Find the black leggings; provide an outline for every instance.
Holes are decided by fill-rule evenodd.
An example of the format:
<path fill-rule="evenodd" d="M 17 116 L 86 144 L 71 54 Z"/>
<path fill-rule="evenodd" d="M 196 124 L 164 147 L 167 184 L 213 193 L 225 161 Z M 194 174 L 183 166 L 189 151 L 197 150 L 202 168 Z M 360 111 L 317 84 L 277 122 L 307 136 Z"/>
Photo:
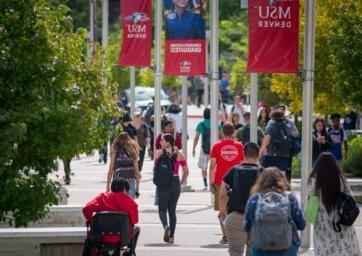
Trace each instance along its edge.
<path fill-rule="evenodd" d="M 139 162 L 138 160 L 139 168 L 140 173 L 142 170 L 143 165 L 145 156 L 146 148 L 145 146 L 141 147 L 140 146 L 139 157 Z"/>
<path fill-rule="evenodd" d="M 177 219 L 176 216 L 176 208 L 179 197 L 180 197 L 181 189 L 179 177 L 175 176 L 171 184 L 168 188 L 157 188 L 158 204 L 158 208 L 159 216 L 163 226 L 164 227 L 168 226 L 167 212 L 169 216 L 170 232 L 170 237 L 173 238 L 175 233 Z"/>

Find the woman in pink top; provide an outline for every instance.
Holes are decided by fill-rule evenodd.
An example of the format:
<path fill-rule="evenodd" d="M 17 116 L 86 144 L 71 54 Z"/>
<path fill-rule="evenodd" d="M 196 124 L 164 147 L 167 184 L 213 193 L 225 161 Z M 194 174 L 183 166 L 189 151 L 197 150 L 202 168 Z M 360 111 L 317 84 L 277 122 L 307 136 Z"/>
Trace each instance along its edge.
<path fill-rule="evenodd" d="M 185 184 L 189 172 L 185 158 L 182 152 L 178 151 L 175 145 L 175 140 L 173 135 L 169 134 L 163 134 L 161 141 L 161 146 L 162 150 L 157 151 L 156 163 L 165 150 L 172 159 L 173 161 L 173 170 L 174 176 L 170 185 L 166 187 L 157 187 L 158 207 L 159 216 L 161 221 L 164 228 L 164 241 L 168 243 L 174 243 L 174 237 L 176 226 L 176 208 L 177 204 L 181 191 L 181 184 Z M 180 165 L 182 168 L 182 176 L 180 181 L 179 173 L 179 169 Z M 167 212 L 169 217 L 169 223 L 168 225 Z"/>

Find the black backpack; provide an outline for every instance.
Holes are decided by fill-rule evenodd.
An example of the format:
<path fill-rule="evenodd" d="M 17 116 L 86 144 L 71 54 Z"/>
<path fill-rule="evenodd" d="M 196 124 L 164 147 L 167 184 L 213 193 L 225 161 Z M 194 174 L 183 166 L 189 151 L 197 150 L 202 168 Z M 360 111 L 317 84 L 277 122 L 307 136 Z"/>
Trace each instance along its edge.
<path fill-rule="evenodd" d="M 336 197 L 335 212 L 336 210 L 335 215 L 333 221 L 333 228 L 337 233 L 341 232 L 341 225 L 348 226 L 352 226 L 355 221 L 360 213 L 359 208 L 354 198 L 347 194 L 342 192 L 338 192 Z"/>
<path fill-rule="evenodd" d="M 207 128 L 203 122 L 201 124 L 203 130 L 202 137 L 203 144 L 202 145 L 202 149 L 205 154 L 209 155 L 211 150 L 211 134 L 210 129 L 207 129 Z"/>
<path fill-rule="evenodd" d="M 228 190 L 229 201 L 228 202 L 229 209 L 244 214 L 246 204 L 249 198 L 251 189 L 254 185 L 260 173 L 262 172 L 263 168 L 259 166 L 254 166 L 241 164 L 241 165 L 234 167 L 233 183 L 233 187 Z"/>
<path fill-rule="evenodd" d="M 290 135 L 288 133 L 286 129 L 286 125 L 282 122 L 279 122 L 274 124 L 274 131 L 271 137 L 271 141 L 272 153 L 277 155 L 280 156 L 290 156 L 292 152 L 292 139 Z"/>
<path fill-rule="evenodd" d="M 117 152 L 115 161 L 115 165 L 114 169 L 113 178 L 121 178 L 130 179 L 135 178 L 135 170 L 134 161 L 123 149 L 119 149 Z"/>
<path fill-rule="evenodd" d="M 159 159 L 158 158 L 154 167 L 153 178 L 153 183 L 158 187 L 166 188 L 170 186 L 171 185 L 174 174 L 173 167 L 174 162 L 172 156 L 171 156 L 164 150 Z"/>

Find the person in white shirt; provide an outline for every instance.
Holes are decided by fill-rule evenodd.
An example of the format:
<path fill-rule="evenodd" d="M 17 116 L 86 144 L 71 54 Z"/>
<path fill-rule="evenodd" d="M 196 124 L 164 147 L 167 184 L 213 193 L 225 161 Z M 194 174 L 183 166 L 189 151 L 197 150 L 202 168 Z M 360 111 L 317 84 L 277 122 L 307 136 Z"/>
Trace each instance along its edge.
<path fill-rule="evenodd" d="M 234 97 L 234 104 L 232 108 L 231 109 L 230 115 L 231 117 L 232 113 L 238 113 L 240 118 L 238 123 L 244 126 L 244 124 L 245 124 L 243 116 L 244 116 L 245 110 L 243 106 L 243 101 L 241 97 L 237 95 L 237 96 Z"/>

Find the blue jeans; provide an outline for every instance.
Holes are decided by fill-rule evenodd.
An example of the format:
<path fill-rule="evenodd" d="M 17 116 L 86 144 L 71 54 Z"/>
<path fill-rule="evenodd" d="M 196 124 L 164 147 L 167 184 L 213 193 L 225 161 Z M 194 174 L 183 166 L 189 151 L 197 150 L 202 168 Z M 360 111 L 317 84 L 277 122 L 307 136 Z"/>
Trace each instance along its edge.
<path fill-rule="evenodd" d="M 128 194 L 134 199 L 136 198 L 136 180 L 134 179 L 128 179 L 128 181 L 130 185 L 130 189 Z"/>
<path fill-rule="evenodd" d="M 263 251 L 254 247 L 252 247 L 251 254 L 251 256 L 297 256 L 298 252 L 299 246 L 293 242 L 289 249 L 288 250 L 278 251 Z"/>

